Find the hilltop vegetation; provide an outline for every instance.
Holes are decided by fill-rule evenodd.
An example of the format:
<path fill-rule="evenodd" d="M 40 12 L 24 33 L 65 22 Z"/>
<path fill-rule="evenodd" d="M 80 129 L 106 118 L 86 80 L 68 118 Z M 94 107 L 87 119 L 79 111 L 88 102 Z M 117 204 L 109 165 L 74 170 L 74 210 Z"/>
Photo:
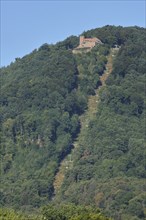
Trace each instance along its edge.
<path fill-rule="evenodd" d="M 113 71 L 106 83 L 108 85 L 100 91 L 100 102 L 97 113 L 93 121 L 90 121 L 89 125 L 79 143 L 74 160 L 73 168 L 67 172 L 61 191 L 59 202 L 87 205 L 93 205 L 103 210 L 109 216 L 113 216 L 116 220 L 141 219 L 146 218 L 146 211 L 145 182 L 146 178 L 145 161 L 146 156 L 145 135 L 145 85 L 146 55 L 145 40 L 146 32 L 145 28 L 133 27 L 124 28 L 122 27 L 107 26 L 95 29 L 83 33 L 85 37 L 99 37 L 104 44 L 93 48 L 89 53 L 73 55 L 71 50 L 78 45 L 78 37 L 72 36 L 54 45 L 45 44 L 22 59 L 18 58 L 7 67 L 1 68 L 1 168 L 2 174 L 0 195 L 1 199 L 1 205 L 30 212 L 51 201 L 54 192 L 53 182 L 60 163 L 73 147 L 73 142 L 80 131 L 80 124 L 79 117 L 87 108 L 88 95 L 94 95 L 96 89 L 101 83 L 99 78 L 103 73 L 110 48 L 116 44 L 121 47 L 114 63 Z M 87 212 L 87 219 L 100 219 L 92 209 L 93 217 Z M 83 215 L 71 219 L 83 219 Z"/>

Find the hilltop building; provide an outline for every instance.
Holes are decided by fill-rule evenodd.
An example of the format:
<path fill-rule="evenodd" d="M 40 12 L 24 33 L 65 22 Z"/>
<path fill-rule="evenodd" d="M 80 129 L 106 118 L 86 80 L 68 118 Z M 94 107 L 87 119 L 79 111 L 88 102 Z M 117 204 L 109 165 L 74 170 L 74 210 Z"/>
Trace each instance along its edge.
<path fill-rule="evenodd" d="M 100 39 L 93 37 L 95 38 L 85 38 L 84 36 L 80 36 L 80 43 L 78 47 L 76 48 L 91 48 L 95 46 L 97 44 L 102 44 L 102 41 L 101 43 Z"/>
<path fill-rule="evenodd" d="M 97 37 L 91 38 L 85 38 L 84 36 L 80 36 L 79 46 L 74 49 L 73 52 L 73 53 L 77 53 L 81 51 L 80 49 L 85 49 L 85 51 L 89 51 L 90 50 L 97 44 L 103 44 L 100 39 L 96 38 Z"/>

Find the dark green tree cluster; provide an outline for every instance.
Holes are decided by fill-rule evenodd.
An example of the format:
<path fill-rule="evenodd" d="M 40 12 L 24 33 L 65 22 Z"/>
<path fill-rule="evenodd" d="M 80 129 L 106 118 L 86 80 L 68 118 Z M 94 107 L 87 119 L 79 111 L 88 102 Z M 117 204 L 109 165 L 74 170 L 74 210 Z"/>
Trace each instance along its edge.
<path fill-rule="evenodd" d="M 14 211 L 13 209 L 1 208 L 0 209 L 0 220 L 31 220 L 29 219 L 34 220 L 42 220 L 42 215 L 38 214 L 40 215 L 34 214 L 36 215 L 30 214 L 28 215 L 27 213 L 27 215 L 19 211 L 19 212 Z"/>
<path fill-rule="evenodd" d="M 79 89 L 83 94 L 91 95 L 95 95 L 95 89 L 101 84 L 99 76 L 102 75 L 105 69 L 105 65 L 107 61 L 106 56 L 109 52 L 109 46 L 107 45 L 97 45 L 97 46 L 93 48 L 90 52 L 86 53 L 80 53 L 76 55 L 76 59 L 79 72 L 80 72 L 79 77 L 78 83 Z"/>
<path fill-rule="evenodd" d="M 76 206 L 72 204 L 68 204 L 58 205 L 51 204 L 42 208 L 42 210 L 38 211 L 41 213 L 37 214 L 24 214 L 20 212 L 17 212 L 12 209 L 0 209 L 0 220 L 44 220 L 111 220 L 111 219 L 104 216 L 99 210 L 99 209 L 89 206 L 83 207 L 85 206 Z"/>
<path fill-rule="evenodd" d="M 92 206 L 78 206 L 71 204 L 55 205 L 51 204 L 51 205 L 44 207 L 42 212 L 43 214 L 43 218 L 47 220 L 110 220 L 110 219 L 104 216 L 100 213 L 99 209 L 91 207 Z"/>
<path fill-rule="evenodd" d="M 83 35 L 86 37 L 98 37 L 104 44 L 108 44 L 109 46 L 113 47 L 116 45 L 124 45 L 124 44 L 129 42 L 130 41 L 133 43 L 135 43 L 135 39 L 136 40 L 136 42 L 139 37 L 139 35 L 140 31 L 143 36 L 143 39 L 141 40 L 145 40 L 144 39 L 145 28 L 142 28 L 137 26 L 127 27 L 106 25 L 106 26 L 99 28 L 88 30 L 90 31 L 83 32 Z"/>
<path fill-rule="evenodd" d="M 63 48 L 69 50 L 71 50 L 77 47 L 79 43 L 79 37 L 75 36 L 71 36 L 67 38 L 63 41 L 57 43 L 56 46 L 59 48 Z"/>

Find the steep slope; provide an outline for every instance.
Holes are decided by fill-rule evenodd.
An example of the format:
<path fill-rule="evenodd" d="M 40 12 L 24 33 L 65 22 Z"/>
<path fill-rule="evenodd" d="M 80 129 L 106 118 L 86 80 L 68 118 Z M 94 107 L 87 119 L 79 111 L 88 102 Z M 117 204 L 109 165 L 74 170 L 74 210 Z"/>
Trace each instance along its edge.
<path fill-rule="evenodd" d="M 56 197 L 59 192 L 60 192 L 61 184 L 62 186 L 65 176 L 65 174 L 68 169 L 71 170 L 73 166 L 73 160 L 75 152 L 74 151 L 75 148 L 79 147 L 79 143 L 80 139 L 86 131 L 87 128 L 91 120 L 93 120 L 98 110 L 99 94 L 100 89 L 104 86 L 106 85 L 105 82 L 107 79 L 110 73 L 112 72 L 113 58 L 117 53 L 118 51 L 118 49 L 111 48 L 110 53 L 107 58 L 107 64 L 106 64 L 104 73 L 100 76 L 101 86 L 97 87 L 99 88 L 95 90 L 95 95 L 90 95 L 88 98 L 88 107 L 85 113 L 80 116 L 80 125 L 81 123 L 80 135 L 79 133 L 77 139 L 73 144 L 74 148 L 72 149 L 71 153 L 64 158 L 61 162 L 60 165 L 59 170 L 56 175 L 55 178 L 53 185 L 54 187 L 54 193 Z"/>
<path fill-rule="evenodd" d="M 79 125 L 77 111 L 81 112 L 84 110 L 78 101 L 79 96 L 76 95 L 75 90 L 77 86 L 77 73 L 75 61 L 71 51 L 67 50 L 62 46 L 50 46 L 46 44 L 21 59 L 18 59 L 8 67 L 1 70 L 1 119 L 2 126 L 1 153 L 1 167 L 2 171 L 1 188 L 1 204 L 7 204 L 7 206 L 20 207 L 31 209 L 35 206 L 37 207 L 48 202 L 53 193 L 53 179 L 60 160 L 70 150 L 73 137 L 76 135 Z M 74 110 L 71 105 L 75 106 Z"/>
<path fill-rule="evenodd" d="M 146 111 L 145 88 L 146 50 L 145 45 L 146 32 L 145 28 L 135 27 L 107 26 L 82 33 L 85 37 L 98 37 L 104 44 L 94 48 L 86 54 L 72 54 L 72 50 L 78 45 L 79 37 L 72 36 L 54 45 L 43 44 L 40 48 L 35 50 L 21 59 L 17 57 L 15 62 L 6 67 L 1 69 L 1 104 L 0 108 L 1 114 L 0 118 L 1 126 L 1 147 L 0 151 L 1 167 L 0 205 L 30 212 L 51 201 L 54 194 L 54 188 L 53 183 L 61 162 L 68 155 L 65 171 L 59 179 L 59 189 L 55 198 L 55 203 L 68 203 L 80 204 L 84 206 L 93 205 L 100 208 L 108 215 L 117 220 L 141 220 L 145 219 L 145 181 L 146 177 L 145 162 L 146 153 L 145 138 L 145 117 Z M 109 50 L 118 44 L 121 48 L 113 64 L 113 71 L 106 80 L 104 72 Z M 111 65 L 106 68 L 110 71 Z M 97 88 L 99 93 L 95 94 Z M 74 144 L 74 151 L 71 151 Z M 102 86 L 100 80 L 103 81 Z"/>
<path fill-rule="evenodd" d="M 95 115 L 94 119 L 90 121 L 87 127 L 82 134 L 79 141 L 79 146 L 76 151 L 72 170 L 67 172 L 60 191 L 60 201 L 69 202 L 73 202 L 76 204 L 82 204 L 87 205 L 92 204 L 104 210 L 104 211 L 108 216 L 112 216 L 116 220 L 145 219 L 146 197 L 146 190 L 145 186 L 146 178 L 145 160 L 146 156 L 145 133 L 146 130 L 145 125 L 146 104 L 145 89 L 146 80 L 145 75 L 146 61 L 145 63 L 146 52 L 146 48 L 143 46 L 146 39 L 145 30 L 144 29 L 140 35 L 132 33 L 132 38 L 122 46 L 114 62 L 112 72 L 106 81 L 106 86 L 103 86 L 100 90 L 100 97 L 101 101 L 98 105 L 98 111 Z"/>

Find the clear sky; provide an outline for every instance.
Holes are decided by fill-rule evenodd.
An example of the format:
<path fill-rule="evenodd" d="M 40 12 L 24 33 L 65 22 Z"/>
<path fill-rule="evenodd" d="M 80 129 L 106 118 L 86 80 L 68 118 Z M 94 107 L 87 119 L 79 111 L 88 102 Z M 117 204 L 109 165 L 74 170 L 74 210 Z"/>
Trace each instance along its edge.
<path fill-rule="evenodd" d="M 1 66 L 5 66 L 9 64 L 14 61 L 16 57 L 22 57 L 40 46 L 45 43 L 55 43 L 62 40 L 71 35 L 80 35 L 83 31 L 107 25 L 111 25 L 132 26 L 136 25 L 141 27 L 145 27 L 145 0 L 112 0 L 101 0 L 103 1 L 96 0 L 94 1 L 90 0 L 58 1 L 52 1 L 48 0 L 44 1 L 34 0 L 33 1 L 27 0 L 21 1 L 23 0 L 12 1 L 14 0 L 1 0 L 1 56 L 0 60 L 1 62 Z"/>

